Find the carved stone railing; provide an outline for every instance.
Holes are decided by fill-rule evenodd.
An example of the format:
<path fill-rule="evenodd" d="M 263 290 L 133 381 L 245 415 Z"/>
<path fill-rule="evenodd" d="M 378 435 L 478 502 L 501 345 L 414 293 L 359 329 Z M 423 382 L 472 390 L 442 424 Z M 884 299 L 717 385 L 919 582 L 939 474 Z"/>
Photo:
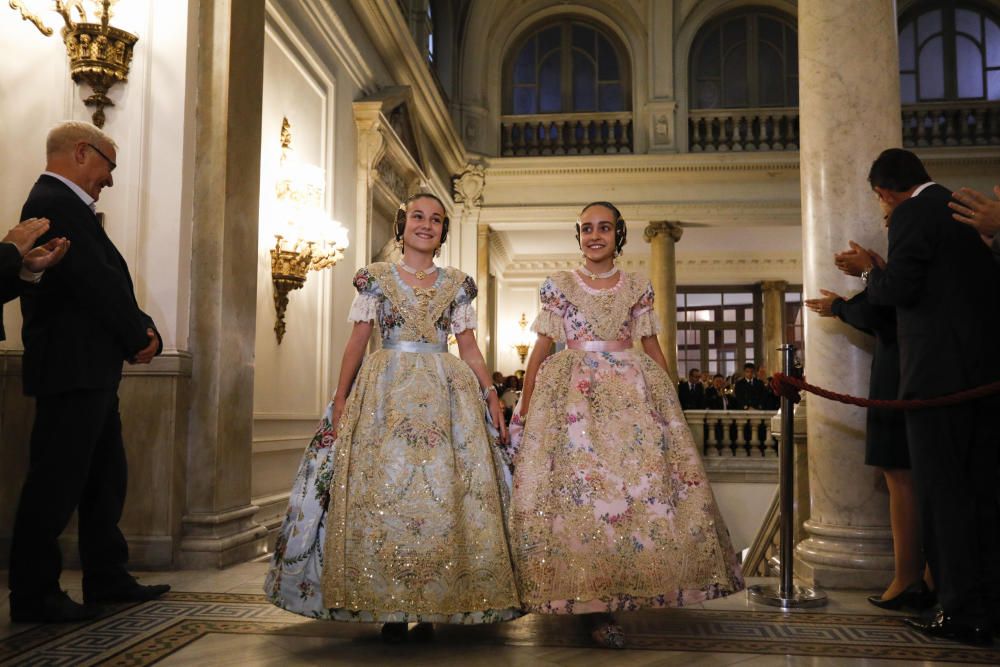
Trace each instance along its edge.
<path fill-rule="evenodd" d="M 962 103 L 948 102 L 950 103 L 926 103 L 904 106 L 902 111 L 903 143 L 906 147 L 963 146 L 980 145 L 1000 145 L 1000 106 L 996 102 Z"/>
<path fill-rule="evenodd" d="M 684 412 L 696 444 L 700 447 L 705 458 L 776 458 L 778 453 L 777 442 L 771 432 L 771 420 L 777 411 L 763 410 L 688 410 Z"/>
<path fill-rule="evenodd" d="M 797 108 L 761 108 L 757 109 L 727 109 L 691 110 L 688 116 L 689 152 L 762 151 L 797 151 L 799 147 L 799 112 Z M 909 147 L 969 146 L 976 145 L 1000 145 L 1000 105 L 994 102 L 948 102 L 907 105 L 902 108 L 903 145 Z"/>
<path fill-rule="evenodd" d="M 604 113 L 584 113 L 517 115 L 501 116 L 501 156 L 535 156 L 633 153 L 633 117 L 631 112 L 608 112 Z"/>
<path fill-rule="evenodd" d="M 798 108 L 751 108 L 747 109 L 726 109 L 690 110 L 688 117 L 689 151 L 694 152 L 755 151 L 798 151 L 799 145 Z"/>

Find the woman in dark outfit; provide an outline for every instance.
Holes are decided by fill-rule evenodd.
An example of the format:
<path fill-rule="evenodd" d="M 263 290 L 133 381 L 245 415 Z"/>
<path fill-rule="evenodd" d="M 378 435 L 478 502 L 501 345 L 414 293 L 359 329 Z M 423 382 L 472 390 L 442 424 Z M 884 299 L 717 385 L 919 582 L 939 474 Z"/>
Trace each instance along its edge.
<path fill-rule="evenodd" d="M 890 496 L 890 520 L 893 539 L 895 573 L 893 580 L 882 595 L 867 598 L 873 605 L 888 609 L 908 608 L 921 610 L 934 604 L 934 596 L 925 581 L 926 563 L 921 547 L 915 490 L 911 474 L 904 415 L 903 411 L 868 407 L 866 423 L 866 446 L 865 463 L 879 468 L 885 476 Z M 805 300 L 806 306 L 823 317 L 834 316 L 858 330 L 875 337 L 876 343 L 872 359 L 869 395 L 871 399 L 896 399 L 899 395 L 900 359 L 896 336 L 896 321 L 895 308 L 870 304 L 865 290 L 848 299 L 822 289 L 823 298 Z"/>

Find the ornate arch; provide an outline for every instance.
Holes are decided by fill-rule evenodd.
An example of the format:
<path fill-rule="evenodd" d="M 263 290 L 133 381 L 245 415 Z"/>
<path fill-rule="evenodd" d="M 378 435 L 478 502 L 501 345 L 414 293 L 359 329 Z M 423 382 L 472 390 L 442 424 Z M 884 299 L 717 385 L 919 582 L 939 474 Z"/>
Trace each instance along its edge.
<path fill-rule="evenodd" d="M 499 138 L 499 120 L 502 98 L 502 69 L 505 55 L 523 35 L 540 21 L 562 15 L 574 15 L 597 24 L 615 36 L 623 46 L 629 59 L 632 74 L 631 109 L 641 109 L 648 98 L 648 42 L 647 31 L 642 19 L 625 3 L 613 5 L 595 0 L 579 0 L 567 3 L 556 0 L 530 0 L 513 9 L 488 0 L 475 0 L 466 20 L 463 42 L 460 103 L 457 114 L 463 139 L 471 150 L 487 154 L 495 154 Z M 642 148 L 637 135 L 637 153 Z M 490 44 L 493 48 L 483 49 L 482 44 Z"/>
<path fill-rule="evenodd" d="M 704 26 L 718 17 L 731 11 L 753 6 L 771 9 L 785 14 L 797 20 L 797 4 L 791 0 L 704 0 L 695 5 L 692 11 L 681 22 L 674 43 L 674 76 L 676 96 L 678 108 L 677 129 L 678 146 L 688 146 L 688 111 L 690 104 L 689 58 L 696 36 Z"/>

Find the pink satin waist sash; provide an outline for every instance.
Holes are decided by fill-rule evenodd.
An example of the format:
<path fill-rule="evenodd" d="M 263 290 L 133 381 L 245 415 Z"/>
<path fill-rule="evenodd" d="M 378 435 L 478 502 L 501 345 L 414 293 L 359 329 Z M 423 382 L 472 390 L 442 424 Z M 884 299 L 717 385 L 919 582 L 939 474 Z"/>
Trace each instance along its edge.
<path fill-rule="evenodd" d="M 567 348 L 572 349 L 590 352 L 619 352 L 628 350 L 632 348 L 633 343 L 632 339 L 627 339 L 623 340 L 601 341 L 569 340 L 566 342 Z"/>

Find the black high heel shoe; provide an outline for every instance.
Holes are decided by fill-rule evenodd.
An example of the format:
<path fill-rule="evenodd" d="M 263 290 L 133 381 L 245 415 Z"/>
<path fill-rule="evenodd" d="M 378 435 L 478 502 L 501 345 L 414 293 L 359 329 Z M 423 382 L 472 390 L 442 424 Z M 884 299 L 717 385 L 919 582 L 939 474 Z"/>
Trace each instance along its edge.
<path fill-rule="evenodd" d="M 905 607 L 919 612 L 928 609 L 936 604 L 936 594 L 929 589 L 923 580 L 918 580 L 893 598 L 885 599 L 878 595 L 868 596 L 867 601 L 878 608 L 897 611 Z"/>

